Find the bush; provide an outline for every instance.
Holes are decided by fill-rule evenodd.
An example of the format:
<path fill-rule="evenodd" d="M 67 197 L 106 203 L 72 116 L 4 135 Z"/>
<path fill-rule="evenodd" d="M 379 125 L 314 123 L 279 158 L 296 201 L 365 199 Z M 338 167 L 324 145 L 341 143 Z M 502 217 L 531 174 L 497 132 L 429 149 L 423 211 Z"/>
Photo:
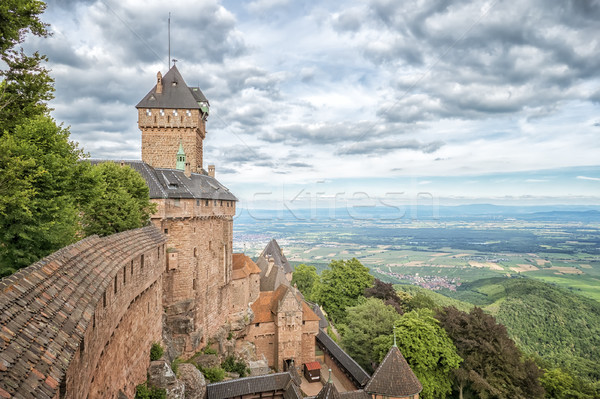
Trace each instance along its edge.
<path fill-rule="evenodd" d="M 225 371 L 239 374 L 240 377 L 244 377 L 250 373 L 250 371 L 246 363 L 242 360 L 237 360 L 232 356 L 228 356 L 225 360 L 221 365 L 221 366 Z"/>
<path fill-rule="evenodd" d="M 136 392 L 135 399 L 165 399 L 167 398 L 165 389 L 157 388 L 148 388 L 146 383 L 136 386 Z"/>
<path fill-rule="evenodd" d="M 212 383 L 217 382 L 219 382 L 223 380 L 225 375 L 225 370 L 220 367 L 216 367 L 204 368 L 198 367 L 205 377 L 207 379 Z"/>
<path fill-rule="evenodd" d="M 209 345 L 205 347 L 202 352 L 205 354 L 210 355 L 215 355 L 217 354 L 217 350 L 214 349 L 209 346 L 211 345 Z"/>
<path fill-rule="evenodd" d="M 150 353 L 150 360 L 153 361 L 159 360 L 163 355 L 164 351 L 161 345 L 160 344 L 155 342 L 152 345 Z"/>

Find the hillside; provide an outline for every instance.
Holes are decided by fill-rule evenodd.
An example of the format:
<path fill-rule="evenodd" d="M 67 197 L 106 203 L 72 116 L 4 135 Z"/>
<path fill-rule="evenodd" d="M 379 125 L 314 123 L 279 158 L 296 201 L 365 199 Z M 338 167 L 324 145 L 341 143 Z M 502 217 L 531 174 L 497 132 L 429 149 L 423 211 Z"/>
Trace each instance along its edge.
<path fill-rule="evenodd" d="M 473 305 L 469 303 L 443 295 L 431 290 L 417 286 L 411 285 L 402 285 L 398 284 L 393 287 L 398 291 L 405 292 L 413 296 L 420 293 L 428 297 L 437 305 L 441 307 L 453 306 L 460 310 L 465 312 L 469 312 Z"/>
<path fill-rule="evenodd" d="M 509 333 L 519 347 L 527 353 L 540 356 L 553 365 L 562 367 L 591 380 L 600 380 L 600 366 L 597 361 L 600 357 L 600 303 L 543 282 L 522 278 L 515 279 L 501 278 L 490 278 L 476 281 L 462 285 L 457 292 L 445 291 L 446 295 L 481 306 L 506 326 Z"/>

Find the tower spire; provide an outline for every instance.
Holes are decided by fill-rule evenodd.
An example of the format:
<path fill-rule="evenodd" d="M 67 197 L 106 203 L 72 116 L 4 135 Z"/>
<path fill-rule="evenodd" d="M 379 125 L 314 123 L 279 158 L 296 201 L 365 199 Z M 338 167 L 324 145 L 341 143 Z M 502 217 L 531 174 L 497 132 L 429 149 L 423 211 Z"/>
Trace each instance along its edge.
<path fill-rule="evenodd" d="M 184 171 L 185 169 L 186 157 L 183 146 L 182 141 L 183 140 L 180 140 L 179 149 L 176 155 L 176 169 Z"/>
<path fill-rule="evenodd" d="M 394 342 L 393 347 L 397 347 L 396 336 L 396 331 L 395 333 L 396 327 L 395 325 L 393 328 Z"/>

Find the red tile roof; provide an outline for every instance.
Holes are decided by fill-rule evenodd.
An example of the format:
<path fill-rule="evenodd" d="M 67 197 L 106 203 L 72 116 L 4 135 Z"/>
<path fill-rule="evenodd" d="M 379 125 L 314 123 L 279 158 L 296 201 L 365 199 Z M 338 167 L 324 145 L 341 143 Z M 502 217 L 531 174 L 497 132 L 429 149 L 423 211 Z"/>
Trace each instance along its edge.
<path fill-rule="evenodd" d="M 279 303 L 288 291 L 293 289 L 291 287 L 284 285 L 280 285 L 276 291 L 265 291 L 261 292 L 258 298 L 251 306 L 255 316 L 254 319 L 254 323 L 274 322 L 274 317 L 278 309 Z M 320 319 L 310 307 L 302 298 L 301 294 L 298 292 L 295 297 L 302 303 L 303 321 L 319 321 Z"/>
<path fill-rule="evenodd" d="M 318 361 L 314 361 L 314 362 L 305 363 L 305 366 L 309 371 L 316 370 L 320 369 L 321 367 L 320 363 Z"/>
<path fill-rule="evenodd" d="M 233 258 L 233 262 L 232 269 L 233 269 L 232 278 L 235 280 L 245 278 L 252 274 L 258 274 L 262 271 L 260 269 L 252 259 L 242 253 L 232 253 Z"/>

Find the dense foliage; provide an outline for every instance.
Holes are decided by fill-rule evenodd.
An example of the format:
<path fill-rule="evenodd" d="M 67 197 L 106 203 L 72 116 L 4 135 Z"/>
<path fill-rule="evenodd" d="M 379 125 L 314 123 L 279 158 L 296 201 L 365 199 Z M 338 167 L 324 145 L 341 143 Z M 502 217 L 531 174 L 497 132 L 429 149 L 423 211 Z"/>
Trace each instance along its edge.
<path fill-rule="evenodd" d="M 78 232 L 78 209 L 79 189 L 77 183 L 83 171 L 78 162 L 81 153 L 75 144 L 69 141 L 69 132 L 55 123 L 49 116 L 42 115 L 29 119 L 11 131 L 5 130 L 0 140 L 0 266 L 5 266 L 4 271 L 11 271 L 28 265 L 42 257 L 76 240 Z"/>
<path fill-rule="evenodd" d="M 572 293 L 566 290 L 536 280 L 520 278 L 492 278 L 465 284 L 454 294 L 463 299 L 468 299 L 480 304 L 506 326 L 510 336 L 524 352 L 538 355 L 553 368 L 562 368 L 590 381 L 600 381 L 600 375 L 600 303 Z"/>
<path fill-rule="evenodd" d="M 94 188 L 94 195 L 90 196 L 83 209 L 82 225 L 86 235 L 97 234 L 103 236 L 143 226 L 147 223 L 151 215 L 155 210 L 155 206 L 150 202 L 148 186 L 139 173 L 127 166 L 121 166 L 112 162 L 105 162 L 91 168 L 97 183 Z"/>
<path fill-rule="evenodd" d="M 313 294 L 313 299 L 322 305 L 324 309 L 332 320 L 337 323 L 345 323 L 347 314 L 346 309 L 359 303 L 359 298 L 363 297 L 364 290 L 373 284 L 374 277 L 369 273 L 369 269 L 361 264 L 357 259 L 353 258 L 350 260 L 332 260 L 329 265 L 329 269 L 323 271 L 321 277 L 321 283 L 317 292 Z"/>
<path fill-rule="evenodd" d="M 297 285 L 297 287 L 307 300 L 312 301 L 313 299 L 313 292 L 316 292 L 318 289 L 318 285 L 320 282 L 320 277 L 317 273 L 316 267 L 303 264 L 300 264 L 295 267 L 293 274 L 292 281 L 291 280 L 292 285 Z"/>
<path fill-rule="evenodd" d="M 233 356 L 229 356 L 222 362 L 221 366 L 224 370 L 228 372 L 237 373 L 240 377 L 244 377 L 248 375 L 250 371 L 247 364 L 241 359 L 237 359 Z"/>
<path fill-rule="evenodd" d="M 393 307 L 399 314 L 403 314 L 406 310 L 406 302 L 410 296 L 405 296 L 404 295 L 402 299 L 391 283 L 386 283 L 376 278 L 372 287 L 365 289 L 364 296 L 368 298 L 376 298 L 382 300 L 385 304 Z"/>
<path fill-rule="evenodd" d="M 424 309 L 417 311 L 413 311 L 403 314 L 396 323 L 396 339 L 398 347 L 413 371 L 423 386 L 423 390 L 420 397 L 424 399 L 445 398 L 452 390 L 452 374 L 459 366 L 461 360 L 453 343 L 439 323 L 433 316 L 432 311 Z M 374 340 L 375 348 L 378 352 L 380 362 L 384 358 L 393 342 L 393 335 L 388 333 L 387 335 L 381 335 Z"/>
<path fill-rule="evenodd" d="M 94 168 L 81 160 L 85 155 L 69 138 L 69 131 L 56 123 L 50 116 L 46 102 L 52 98 L 53 81 L 44 65 L 45 57 L 35 53 L 30 56 L 15 48 L 29 32 L 39 36 L 48 36 L 47 26 L 39 19 L 46 5 L 40 0 L 3 0 L 0 5 L 0 55 L 4 69 L 0 70 L 0 179 L 0 277 L 8 275 L 81 238 L 86 234 L 108 234 L 145 225 L 154 208 L 149 204 L 148 189 L 139 175 L 128 169 L 105 165 Z"/>
<path fill-rule="evenodd" d="M 452 307 L 446 307 L 436 316 L 456 346 L 458 353 L 463 359 L 459 369 L 454 371 L 455 387 L 461 398 L 464 394 L 469 397 L 488 398 L 511 398 L 515 397 L 536 398 L 543 398 L 544 391 L 539 382 L 540 371 L 534 361 L 523 359 L 520 351 L 509 337 L 504 326 L 497 323 L 493 316 L 484 313 L 482 309 L 477 307 L 473 308 L 469 314 Z"/>
<path fill-rule="evenodd" d="M 375 339 L 380 336 L 385 335 L 389 335 L 400 316 L 393 306 L 386 305 L 381 299 L 373 298 L 368 298 L 362 300 L 358 305 L 348 308 L 348 325 L 344 332 L 342 339 L 342 345 L 350 356 L 362 366 L 366 370 L 372 373 L 380 361 L 379 354 L 375 349 Z"/>

